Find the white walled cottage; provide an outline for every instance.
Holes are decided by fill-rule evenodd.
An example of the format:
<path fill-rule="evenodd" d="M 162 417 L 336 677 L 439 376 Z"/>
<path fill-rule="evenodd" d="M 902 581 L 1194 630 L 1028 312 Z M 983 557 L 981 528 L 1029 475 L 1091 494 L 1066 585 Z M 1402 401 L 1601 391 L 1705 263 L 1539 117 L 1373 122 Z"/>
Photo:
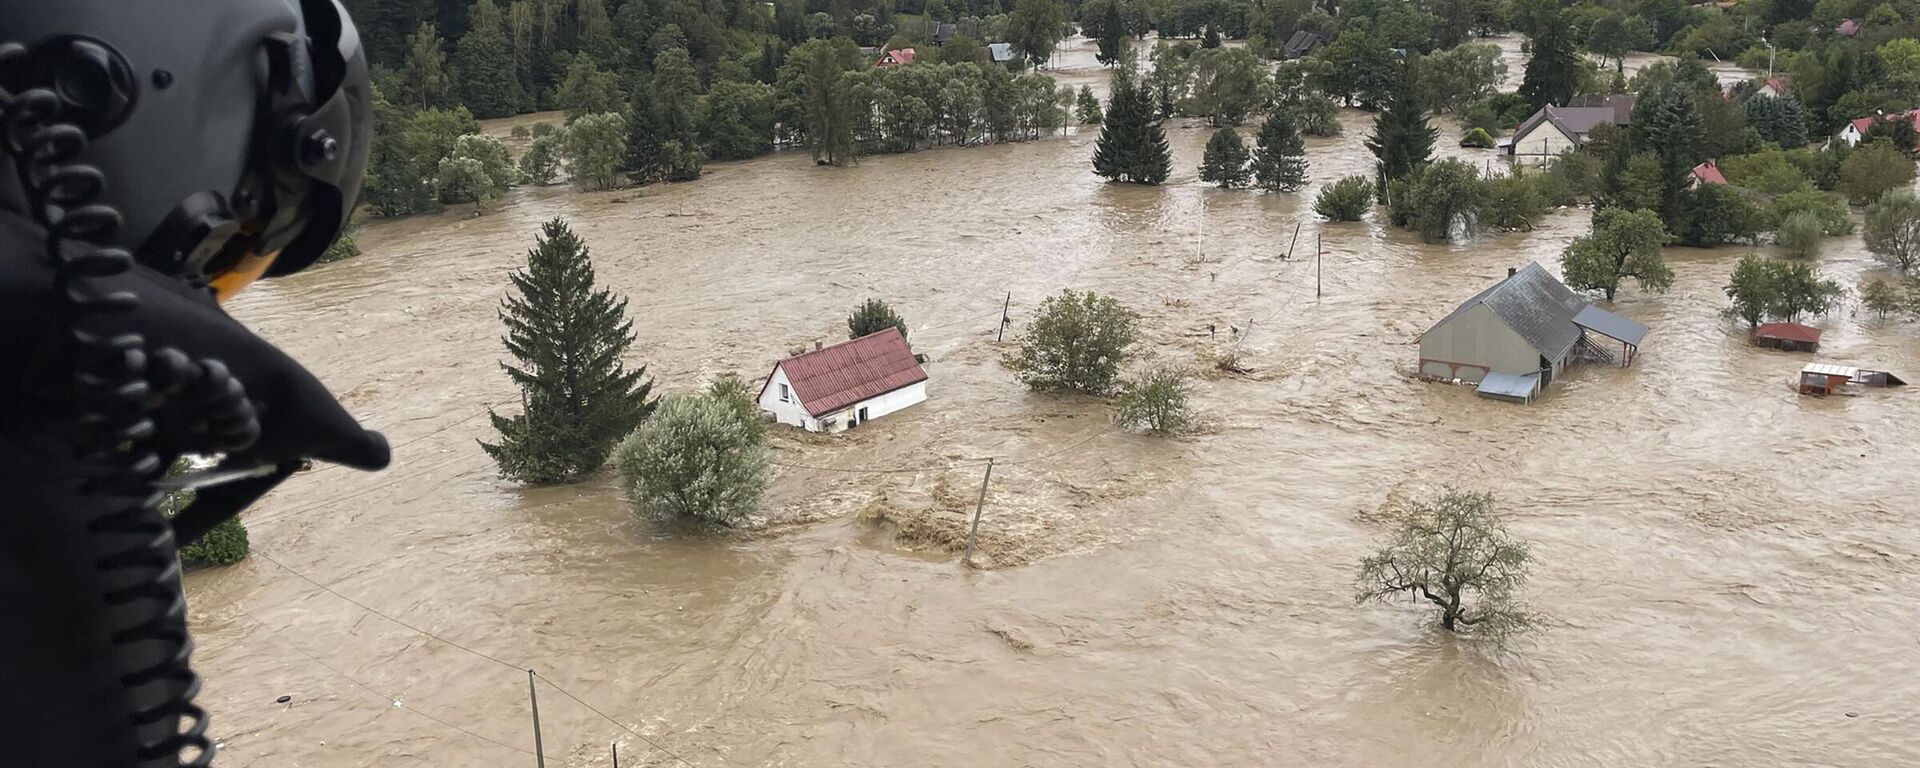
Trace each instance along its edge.
<path fill-rule="evenodd" d="M 817 432 L 839 432 L 925 401 L 928 376 L 916 360 L 901 333 L 893 327 L 866 336 L 792 357 L 776 363 L 758 396 L 759 409 L 772 414 L 778 422 Z"/>

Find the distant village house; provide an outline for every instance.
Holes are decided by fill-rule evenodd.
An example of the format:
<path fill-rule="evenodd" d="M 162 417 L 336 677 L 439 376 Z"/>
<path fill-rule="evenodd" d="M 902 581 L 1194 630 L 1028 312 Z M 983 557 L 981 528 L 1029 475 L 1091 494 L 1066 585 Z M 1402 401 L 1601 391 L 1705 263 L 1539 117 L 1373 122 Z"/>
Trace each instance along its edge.
<path fill-rule="evenodd" d="M 1915 127 L 1916 131 L 1920 131 L 1920 110 L 1910 110 L 1896 113 L 1856 118 L 1848 122 L 1835 137 L 1850 146 L 1854 146 L 1864 139 L 1875 120 L 1891 121 L 1905 120 Z"/>
<path fill-rule="evenodd" d="M 1601 125 L 1628 125 L 1635 101 L 1632 96 L 1613 96 L 1594 106 L 1546 106 L 1518 126 L 1510 137 L 1500 139 L 1497 145 L 1500 152 L 1515 163 L 1543 164 L 1563 153 L 1583 145 L 1594 128 Z"/>
<path fill-rule="evenodd" d="M 1691 168 L 1689 186 L 1695 188 L 1704 185 L 1728 186 L 1728 182 L 1724 175 L 1717 166 L 1716 161 L 1709 160 Z"/>
<path fill-rule="evenodd" d="M 1818 350 L 1822 332 L 1818 329 L 1791 322 L 1761 324 L 1754 329 L 1751 335 L 1751 342 L 1756 345 L 1790 351 L 1814 352 Z"/>
<path fill-rule="evenodd" d="M 1327 44 L 1328 40 L 1317 32 L 1306 30 L 1297 30 L 1288 40 L 1283 47 L 1281 59 L 1286 60 L 1296 60 L 1304 57 L 1317 47 Z"/>
<path fill-rule="evenodd" d="M 1536 263 L 1530 263 L 1456 308 L 1419 337 L 1419 376 L 1428 379 L 1475 383 L 1483 396 L 1527 403 L 1542 393 L 1575 356 L 1629 366 L 1649 329 L 1644 325 L 1591 305 Z"/>
<path fill-rule="evenodd" d="M 1008 64 L 1014 60 L 1014 53 L 1013 46 L 1009 43 L 1002 42 L 998 43 L 991 43 L 987 47 L 991 61 L 998 64 Z"/>
<path fill-rule="evenodd" d="M 897 328 L 889 328 L 869 335 L 788 358 L 775 364 L 757 398 L 758 407 L 779 422 L 814 432 L 837 433 L 925 401 L 928 377 Z"/>
<path fill-rule="evenodd" d="M 881 68 L 912 63 L 915 58 L 915 50 L 911 48 L 901 48 L 885 52 L 874 65 L 875 68 Z"/>

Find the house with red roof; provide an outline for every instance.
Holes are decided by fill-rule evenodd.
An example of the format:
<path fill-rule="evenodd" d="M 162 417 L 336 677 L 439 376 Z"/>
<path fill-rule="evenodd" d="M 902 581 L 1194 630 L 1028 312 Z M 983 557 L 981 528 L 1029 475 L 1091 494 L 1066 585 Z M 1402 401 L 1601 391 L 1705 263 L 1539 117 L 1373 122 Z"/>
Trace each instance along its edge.
<path fill-rule="evenodd" d="M 915 58 L 915 50 L 911 48 L 901 48 L 885 52 L 874 65 L 875 68 L 881 68 L 912 63 Z"/>
<path fill-rule="evenodd" d="M 1834 29 L 1835 34 L 1841 37 L 1851 38 L 1857 36 L 1861 28 L 1861 24 L 1856 19 L 1844 19 Z"/>
<path fill-rule="evenodd" d="M 1916 131 L 1920 133 L 1920 110 L 1910 110 L 1902 112 L 1856 118 L 1848 122 L 1835 137 L 1853 147 L 1862 141 L 1876 119 L 1885 121 L 1904 120 L 1912 124 Z"/>
<path fill-rule="evenodd" d="M 1716 185 L 1725 186 L 1729 183 L 1712 159 L 1691 168 L 1691 179 L 1689 183 L 1691 187 L 1698 187 L 1702 185 Z"/>
<path fill-rule="evenodd" d="M 776 362 L 757 398 L 759 408 L 780 422 L 815 432 L 837 433 L 925 401 L 928 377 L 899 330 L 893 327 L 828 347 L 824 347 Z"/>
<path fill-rule="evenodd" d="M 1787 95 L 1789 91 L 1789 85 L 1787 79 L 1783 76 L 1773 76 L 1765 79 L 1756 90 L 1757 95 L 1777 98 Z"/>

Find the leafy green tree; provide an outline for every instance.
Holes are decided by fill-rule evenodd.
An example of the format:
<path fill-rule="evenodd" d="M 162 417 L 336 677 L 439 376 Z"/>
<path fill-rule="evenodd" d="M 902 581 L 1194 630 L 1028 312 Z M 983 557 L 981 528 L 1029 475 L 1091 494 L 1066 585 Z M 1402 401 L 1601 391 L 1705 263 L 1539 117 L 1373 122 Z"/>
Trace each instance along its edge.
<path fill-rule="evenodd" d="M 859 154 L 853 131 L 860 118 L 855 79 L 850 73 L 864 66 L 863 58 L 850 39 L 810 40 L 792 50 L 779 78 L 781 91 L 788 94 L 806 145 L 817 163 L 839 166 L 854 162 Z"/>
<path fill-rule="evenodd" d="M 1890 314 L 1901 309 L 1905 304 L 1902 295 L 1893 285 L 1882 279 L 1877 279 L 1864 285 L 1861 290 L 1861 298 L 1863 306 L 1883 320 Z"/>
<path fill-rule="evenodd" d="M 244 560 L 250 551 L 248 531 L 236 515 L 220 522 L 196 540 L 179 548 L 178 557 L 183 565 L 191 567 L 224 566 Z M 171 519 L 189 507 L 196 497 L 192 490 L 169 491 L 161 500 L 159 510 L 166 518 Z M 184 457 L 177 459 L 168 472 L 169 476 L 183 475 L 193 470 L 192 462 Z"/>
<path fill-rule="evenodd" d="M 1797 322 L 1802 316 L 1827 314 L 1837 307 L 1845 291 L 1836 281 L 1821 279 L 1815 271 L 1811 263 L 1799 262 L 1794 263 L 1774 261 L 1768 263 L 1775 289 L 1767 312 L 1772 316 L 1788 322 Z"/>
<path fill-rule="evenodd" d="M 627 302 L 605 289 L 597 289 L 589 248 L 561 218 L 547 222 L 529 255 L 528 267 L 509 276 L 518 294 L 503 300 L 500 316 L 507 329 L 503 342 L 520 365 L 501 365 L 522 391 L 523 413 L 507 418 L 489 411 L 493 426 L 501 434 L 498 444 L 481 443 L 507 479 L 533 484 L 556 484 L 599 470 L 616 442 L 640 424 L 655 409 L 644 367 L 626 371 L 621 360 L 634 339 L 626 312 Z"/>
<path fill-rule="evenodd" d="M 1652 49 L 1653 43 L 1652 29 L 1643 18 L 1615 12 L 1606 14 L 1594 22 L 1590 28 L 1585 42 L 1586 48 L 1604 61 L 1612 59 L 1617 73 L 1624 73 L 1624 57 L 1628 52 Z"/>
<path fill-rule="evenodd" d="M 1495 510 L 1493 495 L 1448 489 L 1432 500 L 1416 500 L 1409 505 L 1392 540 L 1359 564 L 1359 602 L 1387 601 L 1409 594 L 1439 607 L 1441 627 L 1450 632 L 1466 631 L 1495 639 L 1535 626 L 1539 621 L 1522 606 L 1516 594 L 1525 582 L 1530 559 L 1526 545 L 1512 537 Z"/>
<path fill-rule="evenodd" d="M 1359 221 L 1373 203 L 1375 191 L 1373 182 L 1365 177 L 1356 175 L 1345 177 L 1322 189 L 1316 199 L 1314 206 L 1315 212 L 1331 221 Z"/>
<path fill-rule="evenodd" d="M 478 0 L 474 6 L 473 24 L 461 38 L 455 52 L 455 67 L 461 101 L 477 116 L 485 118 L 503 117 L 515 114 L 525 99 L 521 92 L 513 47 L 507 36 L 502 16 L 491 0 Z"/>
<path fill-rule="evenodd" d="M 1206 146 L 1199 172 L 1202 181 L 1218 184 L 1222 188 L 1230 189 L 1245 186 L 1251 174 L 1247 166 L 1249 154 L 1244 142 L 1236 129 L 1227 126 L 1216 130 Z"/>
<path fill-rule="evenodd" d="M 1099 125 L 1103 119 L 1103 114 L 1101 104 L 1088 85 L 1082 85 L 1078 93 L 1075 106 L 1075 118 L 1080 124 L 1089 125 Z"/>
<path fill-rule="evenodd" d="M 464 106 L 449 111 L 433 109 L 409 112 L 386 101 L 377 89 L 373 95 L 375 131 L 364 190 L 367 204 L 379 216 L 401 216 L 435 210 L 439 207 L 437 179 L 439 160 L 448 156 L 459 136 L 478 132 L 480 127 Z"/>
<path fill-rule="evenodd" d="M 1158 117 L 1170 117 L 1176 114 L 1179 105 L 1184 103 L 1191 84 L 1193 65 L 1189 55 L 1192 51 L 1191 44 L 1168 45 L 1163 42 L 1155 47 L 1150 56 L 1151 68 L 1144 78 L 1144 83 L 1155 98 Z"/>
<path fill-rule="evenodd" d="M 1724 157 L 1715 162 L 1729 182 L 1733 185 L 1777 195 L 1813 189 L 1813 185 L 1801 169 L 1788 161 L 1784 152 L 1770 149 L 1749 154 Z"/>
<path fill-rule="evenodd" d="M 342 231 L 339 236 L 322 254 L 315 262 L 319 264 L 324 264 L 341 261 L 359 256 L 362 252 L 355 234 L 357 227 L 350 227 Z"/>
<path fill-rule="evenodd" d="M 1528 62 L 1519 93 L 1536 110 L 1550 104 L 1565 105 L 1576 95 L 1586 65 L 1582 61 L 1576 48 L 1572 30 L 1558 17 L 1549 20 L 1531 41 L 1532 55 Z"/>
<path fill-rule="evenodd" d="M 1838 190 L 1847 196 L 1853 204 L 1862 205 L 1878 199 L 1887 191 L 1911 186 L 1915 177 L 1914 163 L 1902 152 L 1885 142 L 1875 142 L 1861 146 L 1847 155 L 1840 168 Z"/>
<path fill-rule="evenodd" d="M 507 189 L 518 182 L 517 171 L 510 161 L 506 149 L 496 140 L 481 134 L 470 134 L 459 137 L 449 156 L 440 160 L 437 177 L 439 195 L 442 204 L 473 203 L 477 212 L 504 196 Z"/>
<path fill-rule="evenodd" d="M 890 327 L 898 330 L 902 337 L 906 337 L 908 333 L 906 322 L 885 302 L 876 298 L 870 298 L 854 310 L 847 320 L 849 339 L 857 339 L 883 330 Z"/>
<path fill-rule="evenodd" d="M 1389 102 L 1399 90 L 1411 90 L 1400 83 L 1405 79 L 1390 47 L 1378 36 L 1362 29 L 1345 30 L 1330 44 L 1323 47 L 1317 54 L 1320 64 L 1311 80 L 1317 90 L 1339 99 L 1348 106 L 1374 107 Z"/>
<path fill-rule="evenodd" d="M 1426 102 L 1437 108 L 1455 112 L 1463 111 L 1467 106 L 1491 96 L 1506 76 L 1507 69 L 1498 46 L 1490 44 L 1469 44 L 1417 58 L 1409 65 Z"/>
<path fill-rule="evenodd" d="M 583 53 L 574 56 L 567 69 L 567 75 L 555 96 L 555 105 L 565 113 L 568 126 L 588 115 L 620 112 L 625 105 L 621 95 L 618 77 L 601 69 L 590 56 Z"/>
<path fill-rule="evenodd" d="M 692 519 L 729 527 L 744 520 L 756 510 L 767 486 L 771 460 L 763 424 L 756 417 L 744 390 L 718 382 L 706 393 L 673 396 L 620 443 L 613 456 L 629 501 L 638 513 L 663 517 Z"/>
<path fill-rule="evenodd" d="M 1307 184 L 1308 162 L 1305 157 L 1305 143 L 1284 111 L 1273 111 L 1264 122 L 1256 139 L 1252 170 L 1256 182 L 1263 190 L 1292 192 Z"/>
<path fill-rule="evenodd" d="M 604 113 L 580 117 L 563 132 L 560 149 L 569 173 L 578 188 L 590 190 L 605 190 L 617 187 L 620 182 L 620 169 L 628 136 L 624 118 L 619 113 Z"/>
<path fill-rule="evenodd" d="M 1065 38 L 1069 25 L 1065 10 L 1057 0 L 1018 0 L 1007 23 L 1007 40 L 1030 66 L 1038 67 L 1045 64 L 1060 41 Z"/>
<path fill-rule="evenodd" d="M 1115 81 L 1093 160 L 1095 173 L 1109 180 L 1158 186 L 1170 173 L 1170 149 L 1146 88 L 1134 84 L 1132 75 L 1124 67 Z"/>
<path fill-rule="evenodd" d="M 1726 186 L 1706 184 L 1682 193 L 1679 208 L 1679 227 L 1675 233 L 1681 243 L 1694 246 L 1709 247 L 1741 239 L 1752 240 L 1757 236 L 1763 215 L 1754 204 L 1738 192 Z"/>
<path fill-rule="evenodd" d="M 1905 275 L 1915 275 L 1920 266 L 1920 200 L 1909 190 L 1886 191 L 1867 208 L 1863 236 L 1866 246 L 1881 262 Z"/>
<path fill-rule="evenodd" d="M 1547 213 L 1548 203 L 1541 190 L 1547 181 L 1552 178 L 1550 173 L 1528 173 L 1516 165 L 1509 174 L 1487 178 L 1484 184 L 1485 195 L 1480 217 L 1486 226 L 1499 231 L 1531 231 L 1537 221 Z"/>
<path fill-rule="evenodd" d="M 1279 108 L 1287 114 L 1289 119 L 1304 136 L 1329 137 L 1341 135 L 1342 127 L 1338 120 L 1339 106 L 1333 99 L 1317 91 L 1297 92 L 1296 97 L 1285 100 Z"/>
<path fill-rule="evenodd" d="M 1749 254 L 1742 257 L 1737 264 L 1724 291 L 1731 301 L 1731 305 L 1727 311 L 1728 315 L 1745 321 L 1749 328 L 1755 327 L 1765 320 L 1770 306 L 1774 305 L 1777 288 L 1770 262 L 1757 255 Z"/>
<path fill-rule="evenodd" d="M 423 20 L 414 34 L 407 36 L 407 53 L 405 63 L 396 82 L 401 89 L 393 96 L 401 106 L 410 109 L 430 109 L 451 106 L 451 83 L 446 71 L 446 57 L 441 39 L 432 23 Z"/>
<path fill-rule="evenodd" d="M 1121 11 L 1121 4 L 1119 0 L 1106 0 L 1102 5 L 1104 6 L 1097 36 L 1097 59 L 1103 66 L 1112 66 L 1126 56 L 1128 43 L 1125 37 L 1127 30 Z"/>
<path fill-rule="evenodd" d="M 1425 107 L 1410 79 L 1403 79 L 1392 99 L 1376 117 L 1373 132 L 1366 141 L 1366 146 L 1376 156 L 1376 184 L 1380 194 L 1385 197 L 1388 184 L 1424 165 L 1429 161 L 1438 132 L 1428 122 Z"/>
<path fill-rule="evenodd" d="M 531 183 L 538 186 L 545 186 L 553 184 L 559 171 L 560 161 L 560 141 L 551 134 L 533 140 L 519 161 L 519 168 L 523 176 Z"/>
<path fill-rule="evenodd" d="M 1813 214 L 1820 223 L 1823 234 L 1830 237 L 1850 234 L 1854 227 L 1844 201 L 1831 194 L 1812 189 L 1807 189 L 1781 195 L 1772 199 L 1763 218 L 1763 228 L 1777 230 L 1792 213 L 1804 212 Z"/>
<path fill-rule="evenodd" d="M 1201 49 L 1192 58 L 1192 79 L 1188 97 L 1180 105 L 1184 113 L 1207 118 L 1212 126 L 1238 125 L 1265 100 L 1264 88 L 1267 78 L 1265 67 L 1252 52 L 1244 48 Z"/>
<path fill-rule="evenodd" d="M 1567 284 L 1576 290 L 1601 291 L 1609 302 L 1613 301 L 1621 283 L 1627 278 L 1634 278 L 1642 290 L 1664 292 L 1672 286 L 1673 274 L 1664 261 L 1662 250 L 1668 235 L 1658 216 L 1650 211 L 1603 208 L 1594 212 L 1592 233 L 1574 240 L 1562 253 L 1562 270 Z"/>
<path fill-rule="evenodd" d="M 1486 187 L 1474 165 L 1455 159 L 1445 159 L 1422 166 L 1399 180 L 1401 192 L 1391 199 L 1389 206 L 1396 224 L 1416 229 L 1428 243 L 1449 241 L 1457 229 L 1470 238 L 1481 226 Z"/>
<path fill-rule="evenodd" d="M 1162 435 L 1177 433 L 1193 423 L 1190 401 L 1191 385 L 1189 375 L 1183 370 L 1168 365 L 1147 370 L 1127 381 L 1123 387 L 1116 421 L 1124 428 L 1141 430 Z"/>
<path fill-rule="evenodd" d="M 1779 227 L 1776 235 L 1778 244 L 1788 256 L 1801 259 L 1812 259 L 1819 255 L 1824 237 L 1821 220 L 1818 214 L 1808 211 L 1797 211 L 1788 215 Z"/>
<path fill-rule="evenodd" d="M 1493 148 L 1496 144 L 1495 139 L 1486 130 L 1476 127 L 1468 130 L 1460 141 L 1460 146 L 1471 148 Z"/>
<path fill-rule="evenodd" d="M 1026 334 L 1020 340 L 1020 349 L 1008 361 L 1020 380 L 1036 391 L 1075 391 L 1093 394 L 1110 393 L 1119 379 L 1119 369 L 1132 355 L 1137 336 L 1135 315 L 1110 297 L 1067 290 L 1043 300 Z"/>
<path fill-rule="evenodd" d="M 700 143 L 707 155 L 718 160 L 740 160 L 771 152 L 773 136 L 773 89 L 765 84 L 756 82 L 718 81 L 701 102 L 700 127 Z"/>

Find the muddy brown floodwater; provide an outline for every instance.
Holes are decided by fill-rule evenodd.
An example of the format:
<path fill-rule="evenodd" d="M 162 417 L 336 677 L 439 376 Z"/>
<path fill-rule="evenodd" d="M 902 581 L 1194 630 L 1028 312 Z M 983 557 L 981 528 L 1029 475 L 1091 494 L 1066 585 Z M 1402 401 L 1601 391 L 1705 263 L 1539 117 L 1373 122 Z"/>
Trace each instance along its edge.
<path fill-rule="evenodd" d="M 1861 397 L 1798 398 L 1788 383 L 1808 357 L 1748 347 L 1719 316 L 1722 283 L 1744 248 L 1669 251 L 1676 284 L 1665 296 L 1627 290 L 1616 308 L 1654 329 L 1632 369 L 1576 368 L 1531 408 L 1477 399 L 1469 389 L 1410 381 L 1416 333 L 1514 266 L 1556 255 L 1588 226 L 1585 211 L 1560 211 L 1535 231 L 1436 247 L 1380 223 L 1321 224 L 1306 209 L 1318 186 L 1293 196 L 1217 191 L 1195 179 L 1205 128 L 1171 125 L 1176 175 L 1161 189 L 1106 185 L 1089 172 L 1092 132 L 1023 144 L 866 158 L 857 168 L 817 169 L 799 152 L 713 167 L 701 182 L 598 194 L 522 189 L 496 212 L 373 222 L 359 234 L 365 256 L 255 288 L 232 310 L 311 367 L 397 447 L 394 467 L 376 476 L 325 468 L 295 479 L 248 515 L 256 557 L 189 577 L 192 618 L 224 766 L 531 766 L 526 666 L 693 765 L 1892 766 L 1920 764 L 1919 526 L 1913 521 L 1920 393 L 1880 390 Z M 880 295 L 904 312 L 932 377 L 929 402 L 839 439 L 779 438 L 775 480 L 758 533 L 703 538 L 633 519 L 608 480 L 543 490 L 504 484 L 479 449 L 488 405 L 518 402 L 504 374 L 496 308 L 540 221 L 565 215 L 592 245 L 601 283 L 631 298 L 638 339 L 629 358 L 674 392 L 734 370 L 755 378 L 790 347 L 836 338 L 849 306 Z M 1550 626 L 1499 651 L 1453 640 L 1413 604 L 1353 605 L 1354 564 L 1384 532 L 1379 510 L 1447 483 L 1492 490 L 1537 559 L 1526 595 Z M 1248 377 L 1205 376 L 1196 396 L 1209 428 L 1189 438 L 1162 441 L 1115 432 L 1104 404 L 1028 395 L 999 364 L 993 329 L 1008 293 L 1017 331 L 1041 297 L 1066 287 L 1111 293 L 1142 314 L 1146 351 L 1199 372 L 1249 320 Z M 553 689 L 540 691 L 549 765 L 604 766 L 616 740 L 625 766 L 678 763 Z M 1920 330 L 1848 310 L 1824 319 L 1824 359 L 1920 373 Z M 982 571 L 872 518 L 957 522 L 989 456 L 1000 460 L 987 501 Z M 1343 137 L 1308 141 L 1315 184 L 1369 170 L 1364 114 L 1347 113 Z M 1829 240 L 1819 268 L 1851 285 L 1878 273 L 1857 235 Z M 1324 243 L 1324 294 L 1315 297 L 1314 241 Z"/>

